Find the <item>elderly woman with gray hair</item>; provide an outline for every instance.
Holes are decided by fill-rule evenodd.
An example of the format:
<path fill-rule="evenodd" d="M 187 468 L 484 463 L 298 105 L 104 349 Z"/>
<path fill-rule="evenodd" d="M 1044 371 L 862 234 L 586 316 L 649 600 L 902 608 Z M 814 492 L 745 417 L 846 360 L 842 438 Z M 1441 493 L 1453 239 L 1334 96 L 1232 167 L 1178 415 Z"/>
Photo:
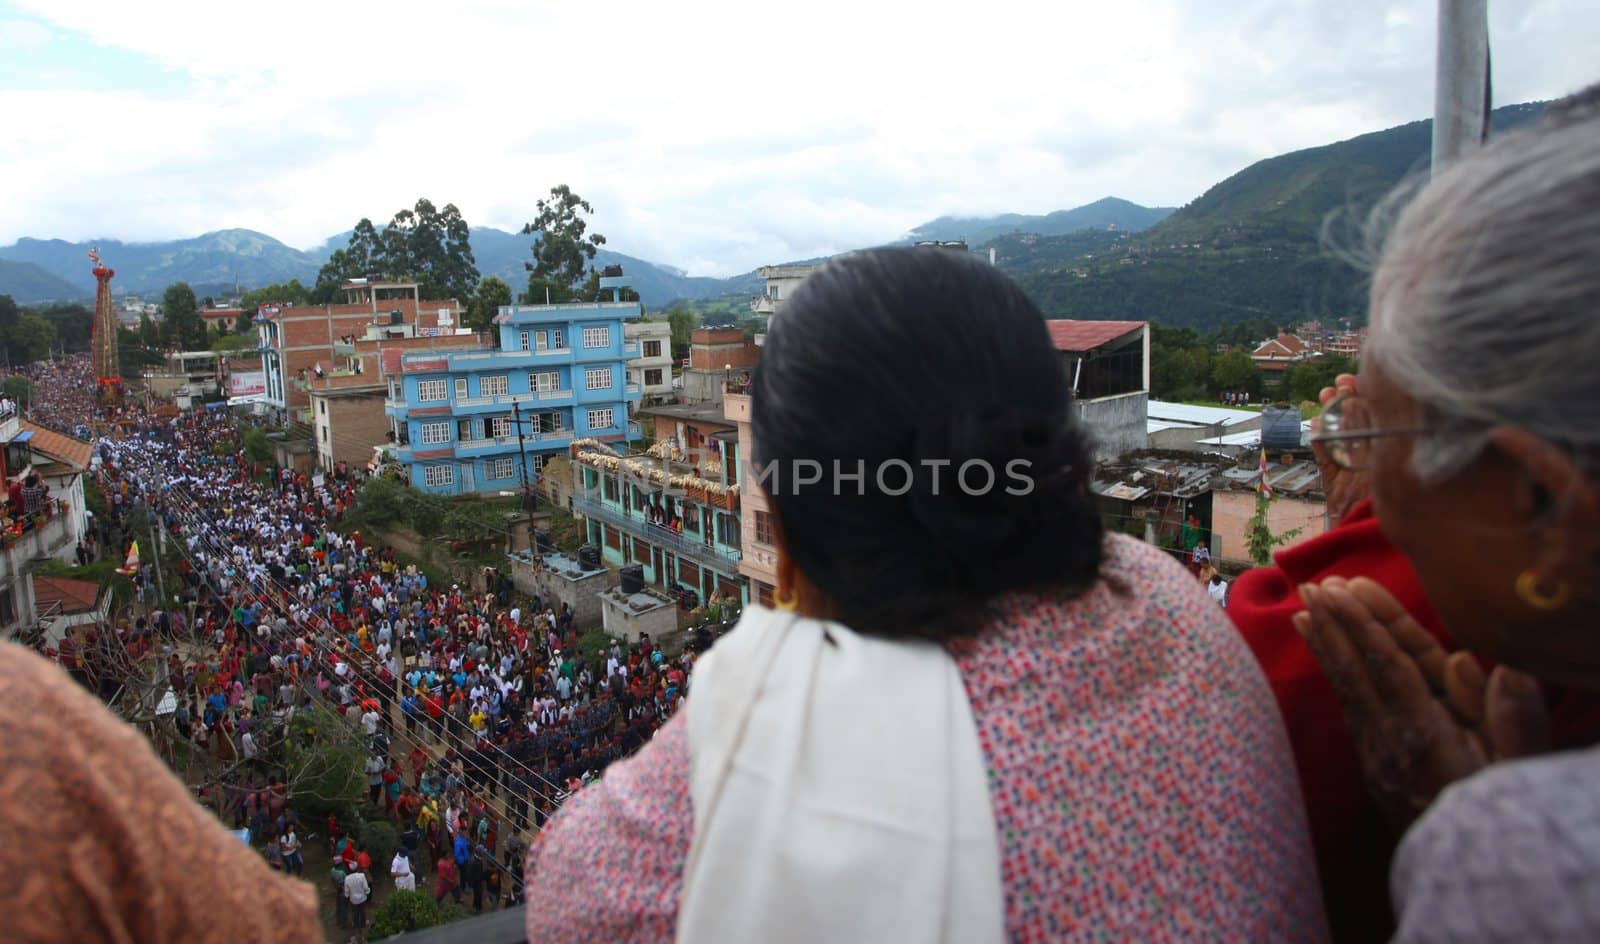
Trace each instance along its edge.
<path fill-rule="evenodd" d="M 1410 559 L 1446 628 L 1470 652 L 1447 653 L 1391 595 L 1371 580 L 1332 578 L 1300 588 L 1308 609 L 1294 619 L 1339 696 L 1371 790 L 1398 824 L 1413 820 L 1393 863 L 1390 882 L 1402 940 L 1600 940 L 1600 792 L 1600 748 L 1549 754 L 1545 688 L 1600 689 L 1600 640 L 1593 623 L 1600 592 L 1600 369 L 1600 90 L 1599 86 L 1550 107 L 1536 128 L 1505 136 L 1440 173 L 1400 213 L 1385 242 L 1371 293 L 1372 335 L 1359 378 L 1345 378 L 1314 439 L 1339 468 L 1366 472 L 1382 530 Z M 1498 663 L 1487 675 L 1476 656 Z"/>

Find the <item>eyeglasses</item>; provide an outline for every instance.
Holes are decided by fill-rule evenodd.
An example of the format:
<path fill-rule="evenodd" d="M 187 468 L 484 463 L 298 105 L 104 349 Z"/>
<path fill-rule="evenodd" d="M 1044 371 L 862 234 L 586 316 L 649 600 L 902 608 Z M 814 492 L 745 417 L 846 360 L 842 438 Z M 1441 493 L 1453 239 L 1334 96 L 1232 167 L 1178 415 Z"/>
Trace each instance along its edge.
<path fill-rule="evenodd" d="M 1355 395 L 1344 395 L 1325 406 L 1316 430 L 1309 438 L 1312 443 L 1321 443 L 1331 461 L 1343 469 L 1352 471 L 1363 470 L 1370 466 L 1372 450 L 1370 440 L 1381 437 L 1406 436 L 1434 433 L 1436 429 L 1428 427 L 1373 428 L 1371 412 L 1366 403 Z"/>

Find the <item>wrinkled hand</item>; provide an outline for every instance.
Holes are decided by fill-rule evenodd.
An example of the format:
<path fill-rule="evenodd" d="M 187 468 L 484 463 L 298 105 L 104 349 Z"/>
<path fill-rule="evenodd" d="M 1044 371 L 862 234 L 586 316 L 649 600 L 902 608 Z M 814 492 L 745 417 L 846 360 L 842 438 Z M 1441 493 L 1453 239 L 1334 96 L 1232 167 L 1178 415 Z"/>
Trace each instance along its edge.
<path fill-rule="evenodd" d="M 1370 493 L 1369 477 L 1365 471 L 1344 470 L 1330 459 L 1322 443 L 1312 442 L 1312 449 L 1320 474 L 1329 517 L 1331 525 L 1337 525 L 1353 506 L 1365 499 Z M 1319 394 L 1319 402 L 1324 407 L 1339 397 L 1356 395 L 1358 391 L 1356 376 L 1342 373 L 1335 378 L 1334 386 L 1322 388 Z M 1312 432 L 1321 427 L 1321 417 L 1312 420 Z"/>
<path fill-rule="evenodd" d="M 1548 719 L 1538 683 L 1530 676 L 1500 665 L 1486 678 L 1470 652 L 1447 653 L 1382 586 L 1367 578 L 1328 578 L 1320 587 L 1307 584 L 1300 591 L 1308 609 L 1293 620 L 1333 687 L 1360 758 L 1368 789 L 1393 826 L 1402 830 L 1422 813 L 1443 788 L 1495 761 L 1541 753 L 1549 749 Z"/>

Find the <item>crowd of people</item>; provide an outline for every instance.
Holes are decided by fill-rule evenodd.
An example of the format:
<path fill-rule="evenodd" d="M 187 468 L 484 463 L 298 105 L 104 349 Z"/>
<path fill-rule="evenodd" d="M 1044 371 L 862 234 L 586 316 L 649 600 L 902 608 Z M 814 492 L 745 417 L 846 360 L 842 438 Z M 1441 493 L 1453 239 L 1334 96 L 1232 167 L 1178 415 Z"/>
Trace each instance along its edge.
<path fill-rule="evenodd" d="M 433 878 L 437 897 L 469 898 L 475 910 L 521 901 L 522 849 L 566 795 L 648 740 L 684 697 L 692 655 L 669 660 L 649 639 L 582 656 L 569 607 L 512 598 L 507 588 L 432 585 L 424 573 L 339 527 L 361 483 L 352 475 L 267 474 L 246 456 L 232 418 L 200 411 L 170 421 L 139 417 L 132 435 L 100 442 L 99 487 L 111 498 L 108 526 L 123 529 L 134 508 L 143 508 L 184 552 L 173 581 L 177 606 L 155 606 L 105 639 L 90 637 L 79 647 L 98 652 L 112 641 L 123 667 L 156 650 L 175 702 L 169 717 L 179 738 L 195 748 L 236 762 L 207 798 L 223 815 L 261 841 L 268 861 L 289 875 L 302 874 L 301 833 L 308 825 L 297 818 L 289 773 L 273 765 L 267 748 L 281 741 L 294 714 L 322 707 L 342 717 L 368 748 L 366 816 L 392 819 L 407 857 L 392 873 L 406 885 Z M 326 822 L 341 917 L 359 929 L 375 878 L 363 851 L 335 818 Z M 56 655 L 81 672 L 85 662 L 70 648 Z"/>
<path fill-rule="evenodd" d="M 1171 554 L 1106 529 L 1089 486 L 1092 446 L 1039 310 L 1013 280 L 964 252 L 887 248 L 836 258 L 809 276 L 769 332 L 750 384 L 753 463 L 789 469 L 826 455 L 899 470 L 900 491 L 808 476 L 774 476 L 767 488 L 777 569 L 771 607 L 755 606 L 699 659 L 668 660 L 650 643 L 574 659 L 571 619 L 538 601 L 526 608 L 496 590 L 440 586 L 336 525 L 353 500 L 353 481 L 261 477 L 223 420 L 196 415 L 105 446 L 104 484 L 153 512 L 185 552 L 180 605 L 128 630 L 163 667 L 192 733 L 239 751 L 263 718 L 332 710 L 368 751 L 366 810 L 403 826 L 389 881 L 491 906 L 521 902 L 529 941 L 731 941 L 1591 941 L 1600 938 L 1599 886 L 1600 652 L 1591 625 L 1600 590 L 1600 373 L 1572 367 L 1600 359 L 1600 216 L 1600 85 L 1441 171 L 1395 214 L 1372 281 L 1370 337 L 1360 371 L 1327 388 L 1313 441 L 1335 527 L 1237 578 L 1225 611 Z M 280 771 L 246 756 L 213 798 L 268 831 L 272 867 L 208 819 L 141 737 L 34 655 L 0 646 L 2 870 L 25 877 L 11 919 L 22 940 L 304 940 L 315 911 L 299 874 L 308 833 Z M 335 819 L 326 833 L 347 921 L 360 935 L 382 863 Z M 940 492 L 942 466 L 1025 462 L 1030 488 Z M 517 827 L 524 800 L 538 831 L 524 850 Z"/>

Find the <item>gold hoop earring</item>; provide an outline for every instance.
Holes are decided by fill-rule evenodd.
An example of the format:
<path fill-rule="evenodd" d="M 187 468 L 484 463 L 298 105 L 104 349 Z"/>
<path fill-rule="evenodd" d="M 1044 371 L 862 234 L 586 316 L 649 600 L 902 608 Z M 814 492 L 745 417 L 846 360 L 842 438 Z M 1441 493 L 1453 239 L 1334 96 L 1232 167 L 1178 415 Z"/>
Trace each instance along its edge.
<path fill-rule="evenodd" d="M 776 589 L 773 594 L 774 605 L 777 609 L 785 611 L 792 611 L 796 609 L 798 602 L 798 594 L 792 590 Z"/>
<path fill-rule="evenodd" d="M 1553 611 L 1564 607 L 1570 599 L 1570 587 L 1565 581 L 1559 582 L 1553 592 L 1547 592 L 1540 584 L 1540 577 L 1532 568 L 1522 572 L 1516 580 L 1515 589 L 1518 596 L 1524 603 L 1535 609 L 1543 611 Z"/>

